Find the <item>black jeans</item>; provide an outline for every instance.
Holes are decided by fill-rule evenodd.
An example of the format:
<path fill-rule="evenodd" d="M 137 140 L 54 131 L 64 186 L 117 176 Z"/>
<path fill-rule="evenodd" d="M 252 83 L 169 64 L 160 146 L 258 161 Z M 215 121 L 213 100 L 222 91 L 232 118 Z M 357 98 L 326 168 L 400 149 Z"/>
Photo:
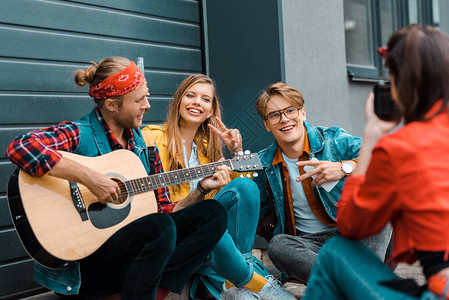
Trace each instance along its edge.
<path fill-rule="evenodd" d="M 225 208 L 216 201 L 203 201 L 169 215 L 161 214 L 154 214 L 146 216 L 128 225 L 117 232 L 101 247 L 94 253 L 81 261 L 81 285 L 79 299 L 92 299 L 116 293 L 121 293 L 121 299 L 154 299 L 159 285 L 179 294 L 196 269 L 215 246 L 225 231 L 227 222 L 227 216 Z"/>

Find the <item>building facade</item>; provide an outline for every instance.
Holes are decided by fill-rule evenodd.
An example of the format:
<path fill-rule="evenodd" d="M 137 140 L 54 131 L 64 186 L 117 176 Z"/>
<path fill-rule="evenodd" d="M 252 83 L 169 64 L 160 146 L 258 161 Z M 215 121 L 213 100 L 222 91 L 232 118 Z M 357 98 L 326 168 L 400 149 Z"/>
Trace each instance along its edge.
<path fill-rule="evenodd" d="M 46 0 L 3 0 L 0 18 L 0 33 L 2 40 L 0 47 L 0 150 L 0 297 L 15 298 L 43 290 L 33 279 L 33 262 L 20 243 L 9 214 L 6 191 L 7 181 L 15 168 L 7 159 L 3 151 L 14 137 L 29 130 L 81 117 L 95 105 L 87 94 L 87 88 L 78 88 L 73 81 L 73 72 L 89 63 L 110 56 L 124 56 L 134 60 L 143 56 L 146 77 L 149 83 L 151 109 L 144 119 L 144 124 L 163 123 L 170 98 L 180 82 L 191 73 L 205 73 L 214 79 L 224 111 L 224 120 L 228 127 L 238 127 L 243 134 L 245 150 L 257 151 L 274 141 L 266 131 L 254 105 L 260 91 L 272 83 L 282 81 L 300 90 L 306 99 L 307 121 L 315 125 L 340 126 L 359 137 L 363 133 L 365 100 L 375 82 L 386 78 L 387 74 L 375 53 L 377 47 L 385 44 L 390 33 L 408 23 L 431 24 L 449 33 L 449 3 L 444 0 L 238 0 L 219 1 L 209 0 Z"/>

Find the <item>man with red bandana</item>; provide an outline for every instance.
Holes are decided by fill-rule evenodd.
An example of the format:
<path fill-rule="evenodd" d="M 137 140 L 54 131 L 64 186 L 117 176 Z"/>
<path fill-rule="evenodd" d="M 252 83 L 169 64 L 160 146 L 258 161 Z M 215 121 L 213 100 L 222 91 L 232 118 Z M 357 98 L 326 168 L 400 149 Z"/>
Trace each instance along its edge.
<path fill-rule="evenodd" d="M 154 190 L 159 213 L 147 215 L 121 228 L 96 251 L 88 257 L 65 264 L 56 269 L 50 269 L 36 262 L 35 277 L 38 282 L 60 294 L 77 295 L 81 299 L 93 299 L 120 293 L 121 299 L 164 299 L 170 290 L 179 294 L 196 268 L 208 255 L 224 233 L 227 220 L 225 209 L 216 201 L 200 201 L 205 196 L 197 189 L 186 197 L 186 201 L 196 203 L 178 211 L 171 202 L 167 187 Z M 103 204 L 113 202 L 119 198 L 120 189 L 117 183 L 99 172 L 61 155 L 60 150 L 92 157 L 98 156 L 120 149 L 126 149 L 133 152 L 139 157 L 147 172 L 151 169 L 147 149 L 139 128 L 142 124 L 143 115 L 150 107 L 148 100 L 148 88 L 144 76 L 134 63 L 123 57 L 109 57 L 85 70 L 79 70 L 75 76 L 75 81 L 80 87 L 90 83 L 89 93 L 98 106 L 78 121 L 70 122 L 66 121 L 54 126 L 29 132 L 16 138 L 9 146 L 6 153 L 10 160 L 30 175 L 39 176 L 46 174 L 85 185 Z M 204 178 L 200 183 L 202 189 L 211 189 L 225 184 L 230 172 L 228 167 L 220 166 L 212 177 Z M 157 150 L 154 168 L 157 174 L 164 171 Z"/>

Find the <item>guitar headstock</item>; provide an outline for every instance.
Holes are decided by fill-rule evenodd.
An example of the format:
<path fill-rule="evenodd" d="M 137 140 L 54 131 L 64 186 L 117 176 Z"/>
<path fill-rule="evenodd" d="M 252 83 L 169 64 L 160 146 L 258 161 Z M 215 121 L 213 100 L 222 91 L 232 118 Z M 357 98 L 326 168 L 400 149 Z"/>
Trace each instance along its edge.
<path fill-rule="evenodd" d="M 239 152 L 237 156 L 234 156 L 231 160 L 232 168 L 234 171 L 241 172 L 252 172 L 256 171 L 263 170 L 262 164 L 259 157 L 257 153 L 251 153 L 248 150 L 244 152 Z M 253 176 L 257 178 L 257 173 L 254 173 Z"/>

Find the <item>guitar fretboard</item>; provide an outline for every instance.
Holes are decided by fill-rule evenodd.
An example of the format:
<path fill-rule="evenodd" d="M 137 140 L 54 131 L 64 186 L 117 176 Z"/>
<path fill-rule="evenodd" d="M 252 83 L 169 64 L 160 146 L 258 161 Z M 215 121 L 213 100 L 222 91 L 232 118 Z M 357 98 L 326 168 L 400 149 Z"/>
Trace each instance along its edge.
<path fill-rule="evenodd" d="M 233 171 L 233 167 L 230 160 L 226 160 L 222 161 L 216 162 L 190 168 L 177 170 L 135 179 L 131 180 L 125 182 L 125 186 L 129 194 L 137 194 L 157 189 L 162 187 L 166 187 L 201 178 L 210 176 L 214 174 L 216 167 L 223 165 L 230 167 Z"/>

